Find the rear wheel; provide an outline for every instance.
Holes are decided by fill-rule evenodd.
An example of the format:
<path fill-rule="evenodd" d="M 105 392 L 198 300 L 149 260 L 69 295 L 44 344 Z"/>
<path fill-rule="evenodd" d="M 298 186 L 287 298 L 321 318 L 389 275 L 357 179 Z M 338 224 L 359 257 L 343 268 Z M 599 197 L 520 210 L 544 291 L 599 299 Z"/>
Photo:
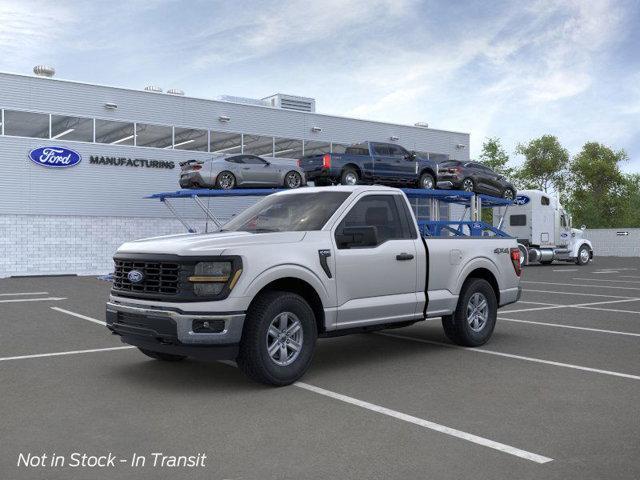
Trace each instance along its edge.
<path fill-rule="evenodd" d="M 435 181 L 433 176 L 429 173 L 423 173 L 420 178 L 419 183 L 419 187 L 422 189 L 434 189 L 435 187 Z"/>
<path fill-rule="evenodd" d="M 232 172 L 224 171 L 217 175 L 216 182 L 216 186 L 217 188 L 225 190 L 234 188 L 236 184 L 236 179 Z"/>
<path fill-rule="evenodd" d="M 359 176 L 357 171 L 353 168 L 347 167 L 342 171 L 341 180 L 341 184 L 350 186 L 357 185 L 359 181 Z"/>
<path fill-rule="evenodd" d="M 260 295 L 252 304 L 248 311 L 244 326 L 237 363 L 241 370 L 253 380 L 266 384 L 280 386 L 291 384 L 301 378 L 309 367 L 314 354 L 317 332 L 314 313 L 306 301 L 295 293 L 276 291 Z"/>
<path fill-rule="evenodd" d="M 181 361 L 188 357 L 185 356 L 169 354 L 160 352 L 156 352 L 151 350 L 145 349 L 138 347 L 139 350 L 145 355 L 151 358 L 164 361 L 173 362 Z"/>
<path fill-rule="evenodd" d="M 291 189 L 299 188 L 302 183 L 302 177 L 297 171 L 291 171 L 286 174 L 285 179 L 285 187 Z"/>
<path fill-rule="evenodd" d="M 515 194 L 514 190 L 510 188 L 506 188 L 503 192 L 502 197 L 505 199 L 512 200 L 515 198 Z"/>
<path fill-rule="evenodd" d="M 459 345 L 473 347 L 485 344 L 490 338 L 493 332 L 497 316 L 497 302 L 494 290 L 486 280 L 479 278 L 470 278 L 463 285 L 455 312 L 451 315 L 442 317 L 442 323 L 446 336 L 453 342 Z"/>
<path fill-rule="evenodd" d="M 590 259 L 590 253 L 589 249 L 586 245 L 582 245 L 579 250 L 576 259 L 576 264 L 581 265 L 585 265 L 589 263 Z"/>
<path fill-rule="evenodd" d="M 462 190 L 470 192 L 473 192 L 475 188 L 474 182 L 471 178 L 467 178 L 463 180 L 462 185 Z"/>
<path fill-rule="evenodd" d="M 550 265 L 554 262 L 552 260 L 548 260 L 546 261 L 541 261 L 539 262 L 543 265 Z"/>

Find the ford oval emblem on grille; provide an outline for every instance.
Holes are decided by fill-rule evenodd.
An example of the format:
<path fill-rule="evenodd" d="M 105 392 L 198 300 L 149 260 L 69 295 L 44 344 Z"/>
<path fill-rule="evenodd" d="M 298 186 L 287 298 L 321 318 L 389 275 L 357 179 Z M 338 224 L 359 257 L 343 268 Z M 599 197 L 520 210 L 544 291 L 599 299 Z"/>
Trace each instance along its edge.
<path fill-rule="evenodd" d="M 141 283 L 144 279 L 144 275 L 141 271 L 137 270 L 131 270 L 127 275 L 128 280 L 132 283 L 135 284 Z"/>

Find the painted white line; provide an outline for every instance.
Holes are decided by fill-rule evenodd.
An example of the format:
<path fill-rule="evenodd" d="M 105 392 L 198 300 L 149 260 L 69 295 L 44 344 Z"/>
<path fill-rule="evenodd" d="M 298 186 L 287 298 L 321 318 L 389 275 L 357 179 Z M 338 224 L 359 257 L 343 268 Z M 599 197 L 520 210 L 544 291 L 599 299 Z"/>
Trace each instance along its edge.
<path fill-rule="evenodd" d="M 50 293 L 48 292 L 20 292 L 16 293 L 0 293 L 0 296 L 17 296 L 36 295 L 47 295 Z"/>
<path fill-rule="evenodd" d="M 605 279 L 599 278 L 595 279 L 593 278 L 589 278 L 573 277 L 572 280 L 587 281 L 595 281 L 608 282 L 617 283 L 632 284 L 636 284 L 640 283 L 640 281 L 622 280 Z"/>
<path fill-rule="evenodd" d="M 616 303 L 622 303 L 627 302 L 640 301 L 640 298 L 628 298 L 620 300 L 610 300 L 606 301 L 577 304 L 566 305 L 548 304 L 550 306 L 542 307 L 529 308 L 521 309 L 517 309 L 503 310 L 503 312 L 509 313 L 513 313 L 533 311 L 545 310 L 561 308 L 588 308 L 593 305 L 602 305 Z M 616 311 L 611 309 L 598 309 L 596 310 Z M 533 302 L 524 302 L 518 301 L 518 303 L 535 303 Z"/>
<path fill-rule="evenodd" d="M 49 307 L 52 309 L 56 311 L 80 318 L 91 322 L 105 326 L 106 326 L 106 322 L 90 317 L 70 311 L 57 307 Z"/>
<path fill-rule="evenodd" d="M 521 281 L 521 283 L 534 284 L 541 284 L 554 285 L 583 287 L 596 288 L 608 288 L 630 290 L 640 290 L 640 287 L 623 287 L 607 285 L 594 285 L 576 284 L 562 283 L 554 282 L 532 281 Z"/>
<path fill-rule="evenodd" d="M 640 376 L 619 372 L 599 369 L 577 365 L 547 360 L 531 357 L 517 355 L 478 348 L 465 347 L 433 341 L 400 335 L 387 333 L 377 333 L 379 335 L 406 340 L 429 344 L 455 349 L 498 356 L 554 366 L 607 375 L 635 380 L 640 380 Z"/>
<path fill-rule="evenodd" d="M 10 299 L 0 300 L 0 303 L 12 303 L 24 302 L 47 301 L 56 301 L 65 300 L 68 298 L 64 297 L 48 297 L 44 298 L 32 298 Z"/>
<path fill-rule="evenodd" d="M 636 299 L 636 297 L 623 296 L 613 295 L 597 294 L 593 293 L 569 292 L 552 291 L 544 290 L 530 289 L 528 288 L 523 290 L 524 293 L 530 292 L 543 293 L 555 294 L 568 295 L 585 296 L 592 297 L 604 297 L 608 298 L 629 299 Z"/>
<path fill-rule="evenodd" d="M 622 278 L 629 278 L 640 279 L 640 276 L 632 275 L 617 275 L 617 277 Z"/>
<path fill-rule="evenodd" d="M 502 317 L 498 317 L 499 320 L 504 321 L 513 322 L 536 325 L 562 328 L 580 330 L 601 333 L 613 334 L 631 336 L 640 337 L 640 333 L 623 332 L 617 331 L 584 327 L 543 322 L 514 319 Z"/>
<path fill-rule="evenodd" d="M 80 354 L 102 352 L 113 351 L 137 348 L 132 346 L 122 346 L 120 347 L 115 347 L 95 349 L 81 350 L 61 352 L 46 353 L 42 354 L 25 355 L 9 357 L 4 357 L 0 358 L 0 361 L 6 361 L 26 359 L 49 357 L 62 356 Z"/>
<path fill-rule="evenodd" d="M 563 308 L 567 308 L 570 306 L 564 305 L 551 305 L 553 306 L 536 307 L 532 308 L 518 309 L 503 310 L 504 312 L 511 313 L 515 313 L 533 311 L 547 310 L 554 309 Z"/>
<path fill-rule="evenodd" d="M 430 421 L 406 414 L 378 405 L 364 401 L 302 382 L 295 382 L 295 386 L 317 394 L 325 396 L 381 414 L 451 436 L 465 440 L 470 442 L 537 463 L 542 464 L 553 461 L 553 459 L 523 450 L 479 436 L 455 429 Z"/>
<path fill-rule="evenodd" d="M 597 271 L 591 272 L 594 274 L 608 274 L 619 273 L 619 271 L 617 270 L 608 270 L 604 271 Z"/>
<path fill-rule="evenodd" d="M 640 311 L 624 310 L 618 309 L 602 308 L 587 306 L 578 306 L 574 308 L 593 310 L 609 312 L 623 313 L 628 314 L 626 313 L 635 314 L 640 314 Z"/>
<path fill-rule="evenodd" d="M 570 272 L 579 271 L 579 269 L 554 269 L 551 271 L 558 272 Z"/>
<path fill-rule="evenodd" d="M 534 305 L 553 306 L 562 306 L 558 304 L 539 302 L 534 302 L 528 301 L 518 300 L 517 304 L 530 304 Z"/>

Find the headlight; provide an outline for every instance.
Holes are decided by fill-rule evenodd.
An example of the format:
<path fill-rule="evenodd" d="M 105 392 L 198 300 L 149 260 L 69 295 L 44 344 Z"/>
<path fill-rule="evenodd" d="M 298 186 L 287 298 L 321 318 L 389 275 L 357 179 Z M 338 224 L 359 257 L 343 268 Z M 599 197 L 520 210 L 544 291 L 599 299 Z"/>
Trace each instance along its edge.
<path fill-rule="evenodd" d="M 196 264 L 194 274 L 187 279 L 193 284 L 195 296 L 214 296 L 219 295 L 228 283 L 232 289 L 235 284 L 241 270 L 236 271 L 232 278 L 232 262 L 226 261 L 221 262 L 201 262 Z M 230 285 L 230 280 L 234 283 Z"/>

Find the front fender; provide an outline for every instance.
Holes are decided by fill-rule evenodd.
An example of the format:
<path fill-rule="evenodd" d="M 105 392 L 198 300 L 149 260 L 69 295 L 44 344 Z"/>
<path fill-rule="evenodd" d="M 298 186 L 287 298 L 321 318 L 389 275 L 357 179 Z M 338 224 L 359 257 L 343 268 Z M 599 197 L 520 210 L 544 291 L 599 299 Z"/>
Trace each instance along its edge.
<path fill-rule="evenodd" d="M 283 264 L 270 267 L 259 274 L 247 285 L 241 294 L 243 296 L 253 298 L 267 285 L 271 282 L 285 278 L 295 278 L 306 282 L 314 288 L 320 299 L 324 308 L 335 306 L 335 299 L 329 292 L 326 285 L 322 281 L 317 274 L 308 268 L 298 264 Z"/>
<path fill-rule="evenodd" d="M 592 251 L 594 250 L 590 241 L 585 239 L 578 239 L 573 246 L 571 256 L 575 258 L 577 257 L 579 249 L 584 245 L 588 246 L 588 248 Z"/>

